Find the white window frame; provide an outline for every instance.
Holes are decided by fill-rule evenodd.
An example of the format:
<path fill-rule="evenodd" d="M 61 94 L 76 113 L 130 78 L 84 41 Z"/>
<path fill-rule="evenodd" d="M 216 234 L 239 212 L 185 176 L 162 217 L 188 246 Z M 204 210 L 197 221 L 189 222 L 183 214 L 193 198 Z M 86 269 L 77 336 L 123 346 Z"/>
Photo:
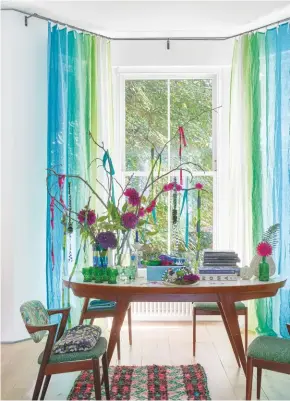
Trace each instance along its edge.
<path fill-rule="evenodd" d="M 126 80 L 159 80 L 198 79 L 212 79 L 212 107 L 216 108 L 222 105 L 222 100 L 223 84 L 222 78 L 224 74 L 223 68 L 209 67 L 193 67 L 189 68 L 179 67 L 162 68 L 158 67 L 143 68 L 139 67 L 118 67 L 114 69 L 114 76 L 116 93 L 115 102 L 116 117 L 115 122 L 115 131 L 116 135 L 115 148 L 118 152 L 119 166 L 121 174 L 119 178 L 123 184 L 125 180 L 125 176 L 131 173 L 126 171 L 125 154 L 125 84 Z M 193 172 L 193 176 L 213 176 L 213 247 L 216 248 L 219 243 L 218 239 L 220 231 L 218 228 L 219 220 L 217 211 L 219 207 L 219 186 L 221 178 L 218 173 L 218 148 L 220 136 L 220 131 L 222 116 L 219 109 L 218 113 L 215 111 L 212 112 L 212 158 L 213 156 L 212 170 L 203 173 L 198 171 Z M 146 172 L 140 172 L 137 176 L 147 176 Z M 221 142 L 225 143 L 226 137 Z M 225 152 L 225 157 L 227 157 L 227 152 Z"/>

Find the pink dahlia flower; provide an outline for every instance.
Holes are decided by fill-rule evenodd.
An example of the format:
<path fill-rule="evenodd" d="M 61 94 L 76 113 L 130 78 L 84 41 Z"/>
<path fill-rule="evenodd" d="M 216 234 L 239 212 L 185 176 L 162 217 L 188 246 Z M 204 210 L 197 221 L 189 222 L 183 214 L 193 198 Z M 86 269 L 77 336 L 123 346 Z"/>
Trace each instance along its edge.
<path fill-rule="evenodd" d="M 172 183 L 168 183 L 170 184 L 165 184 L 163 188 L 164 191 L 166 192 L 170 191 L 174 189 L 174 184 Z"/>
<path fill-rule="evenodd" d="M 150 204 L 145 210 L 147 213 L 151 213 L 156 206 L 157 203 L 156 200 L 152 200 Z"/>
<path fill-rule="evenodd" d="M 121 217 L 122 220 L 122 224 L 125 228 L 130 229 L 134 229 L 136 226 L 138 222 L 138 218 L 135 214 L 131 212 L 126 212 L 128 213 L 124 213 Z"/>
<path fill-rule="evenodd" d="M 138 216 L 139 217 L 144 217 L 145 213 L 145 209 L 146 208 L 142 207 L 139 209 Z"/>
<path fill-rule="evenodd" d="M 195 189 L 202 190 L 203 188 L 203 184 L 199 183 L 196 183 L 195 185 Z"/>
<path fill-rule="evenodd" d="M 85 223 L 85 220 L 89 226 L 93 225 L 96 221 L 96 216 L 95 211 L 91 210 L 82 209 L 78 214 L 78 219 L 80 223 Z"/>
<path fill-rule="evenodd" d="M 260 242 L 257 247 L 257 251 L 258 255 L 263 256 L 261 257 L 266 257 L 271 255 L 272 253 L 272 246 L 267 242 Z"/>
<path fill-rule="evenodd" d="M 178 184 L 176 184 L 176 191 L 181 191 L 182 189 L 182 185 Z"/>
<path fill-rule="evenodd" d="M 141 199 L 138 192 L 133 188 L 127 188 L 124 192 L 124 194 L 127 198 L 128 196 L 128 203 L 133 206 L 138 206 L 140 204 L 141 200 Z"/>

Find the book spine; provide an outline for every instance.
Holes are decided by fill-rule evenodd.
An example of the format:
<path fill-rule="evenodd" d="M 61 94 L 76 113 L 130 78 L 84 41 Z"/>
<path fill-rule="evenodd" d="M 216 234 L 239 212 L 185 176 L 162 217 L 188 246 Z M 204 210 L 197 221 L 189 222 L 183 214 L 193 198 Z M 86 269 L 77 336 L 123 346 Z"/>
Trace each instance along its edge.
<path fill-rule="evenodd" d="M 203 281 L 237 281 L 238 277 L 236 274 L 227 274 L 229 275 L 221 274 L 216 275 L 218 274 L 211 275 L 209 274 L 203 275 L 204 274 L 200 275 L 200 280 Z"/>
<path fill-rule="evenodd" d="M 238 274 L 239 272 L 239 270 L 233 269 L 199 269 L 199 274 L 226 274 L 224 275 L 231 274 Z"/>

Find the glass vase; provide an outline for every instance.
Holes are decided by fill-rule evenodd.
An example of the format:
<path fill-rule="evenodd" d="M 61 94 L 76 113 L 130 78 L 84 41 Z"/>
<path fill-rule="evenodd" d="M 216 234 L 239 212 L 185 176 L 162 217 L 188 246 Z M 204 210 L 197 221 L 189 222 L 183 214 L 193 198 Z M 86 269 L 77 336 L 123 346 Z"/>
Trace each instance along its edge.
<path fill-rule="evenodd" d="M 93 247 L 93 266 L 96 267 L 107 268 L 108 264 L 108 262 L 107 249 L 104 249 L 102 248 L 98 245 L 94 244 Z"/>
<path fill-rule="evenodd" d="M 269 281 L 270 276 L 269 273 L 269 265 L 266 260 L 266 257 L 262 257 L 262 260 L 259 265 L 259 280 L 262 281 Z"/>

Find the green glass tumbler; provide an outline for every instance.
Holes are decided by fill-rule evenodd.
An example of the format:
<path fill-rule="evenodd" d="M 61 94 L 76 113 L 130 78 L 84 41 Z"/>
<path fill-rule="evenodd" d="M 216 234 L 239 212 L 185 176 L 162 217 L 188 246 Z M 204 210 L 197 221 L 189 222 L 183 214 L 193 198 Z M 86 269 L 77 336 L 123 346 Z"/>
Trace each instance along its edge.
<path fill-rule="evenodd" d="M 82 268 L 82 273 L 84 277 L 84 282 L 92 282 L 92 271 L 91 267 L 84 267 L 86 268 Z"/>
<path fill-rule="evenodd" d="M 96 279 L 97 272 L 98 268 L 96 267 L 91 267 L 92 277 L 92 281 L 95 281 Z"/>
<path fill-rule="evenodd" d="M 127 266 L 125 270 L 125 274 L 128 280 L 134 280 L 136 276 L 136 267 L 134 266 Z"/>
<path fill-rule="evenodd" d="M 96 283 L 102 283 L 103 281 L 103 273 L 101 268 L 97 267 L 96 269 L 95 267 L 95 275 L 94 279 Z"/>
<path fill-rule="evenodd" d="M 116 284 L 117 282 L 118 270 L 114 268 L 107 268 L 108 282 L 110 284 Z"/>
<path fill-rule="evenodd" d="M 262 261 L 259 265 L 259 280 L 262 281 L 269 281 L 270 278 L 269 273 L 269 265 L 266 260 L 266 257 L 262 257 Z"/>

